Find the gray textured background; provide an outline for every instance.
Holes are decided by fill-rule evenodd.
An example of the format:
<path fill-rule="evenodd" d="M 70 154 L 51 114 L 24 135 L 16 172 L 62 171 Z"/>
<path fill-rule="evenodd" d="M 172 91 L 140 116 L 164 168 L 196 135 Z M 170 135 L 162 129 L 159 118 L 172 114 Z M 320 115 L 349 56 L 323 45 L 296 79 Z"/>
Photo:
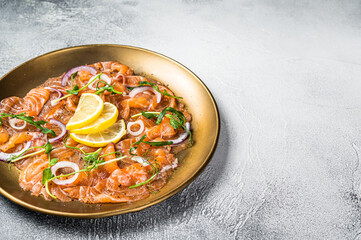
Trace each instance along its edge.
<path fill-rule="evenodd" d="M 157 205 L 137 213 L 94 220 L 67 219 L 35 213 L 18 206 L 0 196 L 0 239 L 22 238 L 47 239 L 231 239 L 358 239 L 361 226 L 361 169 L 358 156 L 361 152 L 361 1 L 355 1 L 191 1 L 75 1 L 38 1 L 23 1 L 0 1 L 0 76 L 30 58 L 59 48 L 92 43 L 112 43 L 139 46 L 163 53 L 185 64 L 203 80 L 215 96 L 222 118 L 222 127 L 218 149 L 210 164 L 197 180 L 179 194 Z"/>

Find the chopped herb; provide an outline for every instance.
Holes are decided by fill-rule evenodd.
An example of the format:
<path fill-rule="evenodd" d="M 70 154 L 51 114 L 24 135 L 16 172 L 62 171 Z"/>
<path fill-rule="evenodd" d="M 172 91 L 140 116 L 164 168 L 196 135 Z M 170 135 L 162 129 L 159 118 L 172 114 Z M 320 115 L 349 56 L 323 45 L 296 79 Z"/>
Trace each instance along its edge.
<path fill-rule="evenodd" d="M 34 117 L 30 116 L 25 116 L 25 113 L 17 114 L 17 115 L 10 113 L 0 113 L 0 126 L 2 123 L 2 118 L 7 117 L 19 119 L 24 121 L 34 126 L 39 129 L 45 134 L 50 134 L 54 136 L 56 136 L 54 130 L 49 129 L 42 126 L 43 125 L 47 123 L 47 122 L 42 120 L 38 121 L 34 121 Z"/>
<path fill-rule="evenodd" d="M 138 86 L 138 87 L 146 85 L 148 85 L 152 86 L 155 90 L 163 95 L 173 98 L 178 99 L 182 99 L 182 97 L 177 97 L 170 94 L 164 89 L 163 92 L 159 90 L 159 88 L 156 84 L 146 81 L 141 81 L 139 85 Z"/>

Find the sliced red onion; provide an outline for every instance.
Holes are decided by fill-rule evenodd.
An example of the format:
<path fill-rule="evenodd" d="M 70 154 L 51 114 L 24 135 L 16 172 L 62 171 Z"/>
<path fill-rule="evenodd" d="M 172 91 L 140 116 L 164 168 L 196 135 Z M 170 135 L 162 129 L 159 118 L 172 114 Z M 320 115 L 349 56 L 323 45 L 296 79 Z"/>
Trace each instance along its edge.
<path fill-rule="evenodd" d="M 17 130 L 21 130 L 25 128 L 27 123 L 25 121 L 18 119 L 13 118 L 9 120 L 9 123 L 12 128 Z M 20 126 L 16 126 L 17 123 L 22 123 L 20 122 L 24 123 Z"/>
<path fill-rule="evenodd" d="M 133 155 L 132 160 L 136 161 L 144 166 L 148 166 L 149 164 L 145 159 L 139 156 L 134 156 Z"/>
<path fill-rule="evenodd" d="M 127 126 L 127 130 L 131 135 L 136 136 L 140 135 L 144 130 L 144 124 L 142 120 L 138 120 L 134 122 L 129 122 Z M 139 130 L 135 132 L 131 130 L 131 127 L 134 125 L 137 124 L 140 126 Z"/>
<path fill-rule="evenodd" d="M 100 77 L 100 79 L 108 83 L 109 84 L 111 84 L 111 80 L 110 77 L 103 73 L 102 73 Z M 89 85 L 88 88 L 93 90 L 97 90 L 96 89 L 95 81 Z M 92 81 L 94 79 L 92 78 L 88 81 Z"/>
<path fill-rule="evenodd" d="M 45 87 L 45 89 L 56 92 L 58 93 L 58 97 L 57 98 L 52 100 L 51 103 L 52 106 L 56 105 L 58 103 L 54 103 L 54 101 L 62 97 L 63 97 L 63 92 L 58 89 L 50 87 Z"/>
<path fill-rule="evenodd" d="M 182 142 L 187 139 L 188 135 L 188 132 L 189 130 L 190 132 L 190 123 L 188 122 L 186 122 L 185 125 L 186 128 L 188 131 L 186 131 L 185 131 L 181 134 L 180 135 L 177 139 L 171 140 L 169 140 L 173 142 L 172 146 L 173 145 L 180 144 Z"/>
<path fill-rule="evenodd" d="M 11 153 L 5 153 L 0 151 L 0 160 L 3 161 L 9 161 L 15 156 L 16 156 L 29 149 L 32 143 L 31 141 L 28 141 L 23 148 L 23 149 L 17 152 Z"/>
<path fill-rule="evenodd" d="M 92 75 L 96 75 L 97 71 L 95 68 L 85 65 L 81 66 L 79 66 L 71 69 L 63 76 L 61 84 L 62 86 L 66 86 L 67 83 L 71 75 L 76 72 L 81 71 L 87 71 L 91 73 Z"/>
<path fill-rule="evenodd" d="M 50 141 L 48 142 L 52 143 L 61 139 L 65 136 L 67 129 L 66 131 L 66 126 L 61 122 L 57 120 L 53 119 L 50 119 L 49 123 L 52 124 L 56 125 L 60 128 L 62 132 L 57 136 L 48 140 Z"/>
<path fill-rule="evenodd" d="M 134 97 L 135 96 L 139 93 L 146 91 L 151 91 L 156 95 L 157 99 L 157 103 L 160 103 L 162 96 L 162 94 L 157 91 L 152 87 L 148 86 L 141 86 L 143 87 L 138 87 L 133 89 L 129 94 L 130 97 Z"/>
<path fill-rule="evenodd" d="M 60 161 L 62 162 L 58 162 L 53 166 L 51 167 L 51 171 L 54 176 L 56 176 L 56 173 L 58 169 L 65 168 L 72 168 L 74 171 L 75 172 L 79 171 L 79 166 L 76 164 L 72 162 L 68 161 Z M 52 180 L 55 184 L 60 185 L 65 185 L 73 183 L 77 178 L 79 174 L 80 173 L 75 173 L 73 176 L 65 180 L 62 180 L 58 178 Z"/>
<path fill-rule="evenodd" d="M 127 86 L 125 82 L 126 82 L 126 76 L 123 74 L 119 72 L 118 73 L 115 77 L 112 78 L 116 81 L 123 80 L 122 83 L 123 85 Z"/>

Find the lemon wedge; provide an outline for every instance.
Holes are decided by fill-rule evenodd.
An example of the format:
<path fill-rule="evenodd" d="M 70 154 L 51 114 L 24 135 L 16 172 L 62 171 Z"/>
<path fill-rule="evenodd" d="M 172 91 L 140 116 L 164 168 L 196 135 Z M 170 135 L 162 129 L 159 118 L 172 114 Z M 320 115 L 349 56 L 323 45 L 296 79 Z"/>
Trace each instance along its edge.
<path fill-rule="evenodd" d="M 108 128 L 113 125 L 116 121 L 118 117 L 119 113 L 117 107 L 110 103 L 106 102 L 105 101 L 103 110 L 99 117 L 93 122 L 92 122 L 88 125 L 82 128 L 75 129 L 71 130 L 72 133 L 81 134 L 89 134 L 99 132 L 104 130 Z"/>
<path fill-rule="evenodd" d="M 117 143 L 126 133 L 124 120 L 122 120 L 115 123 L 107 129 L 100 132 L 88 134 L 82 134 L 70 133 L 71 138 L 77 142 L 78 142 L 85 145 L 93 147 L 102 147 L 106 146 L 109 142 Z"/>
<path fill-rule="evenodd" d="M 66 127 L 69 130 L 81 128 L 86 126 L 97 119 L 100 115 L 102 112 L 104 105 L 103 101 L 98 95 L 90 93 L 83 93 L 80 98 L 79 103 L 75 112 L 71 119 L 69 121 Z"/>

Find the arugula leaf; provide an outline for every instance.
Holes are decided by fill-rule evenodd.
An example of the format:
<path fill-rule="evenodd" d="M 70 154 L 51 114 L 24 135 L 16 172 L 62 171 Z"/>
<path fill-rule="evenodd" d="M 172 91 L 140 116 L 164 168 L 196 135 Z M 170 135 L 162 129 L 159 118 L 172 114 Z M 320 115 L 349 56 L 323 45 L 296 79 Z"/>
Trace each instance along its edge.
<path fill-rule="evenodd" d="M 150 145 L 153 146 L 159 146 L 170 145 L 174 143 L 171 141 L 166 141 L 154 142 L 144 141 L 142 142 Z"/>
<path fill-rule="evenodd" d="M 131 145 L 131 146 L 135 145 L 139 145 L 140 143 L 144 143 L 148 144 L 152 146 L 159 146 L 170 145 L 174 143 L 171 141 L 166 141 L 154 142 L 144 141 L 144 140 L 146 137 L 146 135 L 143 135 L 141 138 L 141 139 L 136 142 L 132 144 Z M 132 152 L 137 149 L 137 146 L 134 146 L 129 149 L 129 154 L 132 155 L 137 155 L 132 153 Z"/>
<path fill-rule="evenodd" d="M 136 145 L 138 145 L 145 139 L 146 135 L 143 135 L 138 141 L 131 144 L 131 146 Z M 132 146 L 129 150 L 129 154 L 135 156 L 137 155 L 135 154 L 133 154 L 132 151 L 134 151 L 139 147 L 135 146 L 133 148 Z"/>
<path fill-rule="evenodd" d="M 146 135 L 144 135 L 140 138 L 141 139 L 136 142 L 131 145 L 139 145 L 142 141 L 143 143 L 143 141 L 146 137 Z"/>
<path fill-rule="evenodd" d="M 53 177 L 55 176 L 52 173 L 50 168 L 47 168 L 43 170 L 42 183 L 43 185 L 47 184 L 48 181 Z"/>
<path fill-rule="evenodd" d="M 45 134 L 50 134 L 54 136 L 55 137 L 56 135 L 54 131 L 54 130 L 49 129 L 42 126 L 40 125 L 43 125 L 47 123 L 45 120 L 34 121 L 34 117 L 30 116 L 25 116 L 25 113 L 22 113 L 17 115 L 10 113 L 0 113 L 0 126 L 2 123 L 1 119 L 5 117 L 7 117 L 19 119 L 24 121 L 34 126 L 39 129 Z"/>
<path fill-rule="evenodd" d="M 153 118 L 157 118 L 158 116 L 158 114 L 149 112 L 146 112 L 142 111 L 141 114 L 145 117 L 149 119 Z"/>
<path fill-rule="evenodd" d="M 171 107 L 166 107 L 168 108 L 163 109 L 161 113 L 159 115 L 157 119 L 156 124 L 159 125 L 166 114 L 167 111 L 171 112 L 172 114 L 168 116 L 171 119 L 170 124 L 174 127 L 172 128 L 176 129 L 185 124 L 185 117 L 183 113 Z"/>
<path fill-rule="evenodd" d="M 108 91 L 109 92 L 113 95 L 118 94 L 124 94 L 121 92 L 117 91 L 114 89 L 115 85 L 115 83 L 113 86 L 109 84 L 104 81 L 98 81 L 96 88 L 97 91 L 94 93 L 98 95 L 104 92 L 104 91 Z M 99 83 L 102 83 L 106 85 L 102 87 L 99 87 Z"/>
<path fill-rule="evenodd" d="M 164 89 L 162 93 L 162 90 L 161 92 L 159 88 L 156 84 L 146 81 L 141 81 L 139 85 L 138 86 L 138 87 L 146 85 L 148 85 L 152 86 L 155 90 L 163 95 L 173 98 L 178 99 L 182 99 L 182 97 L 177 97 L 170 94 Z"/>

